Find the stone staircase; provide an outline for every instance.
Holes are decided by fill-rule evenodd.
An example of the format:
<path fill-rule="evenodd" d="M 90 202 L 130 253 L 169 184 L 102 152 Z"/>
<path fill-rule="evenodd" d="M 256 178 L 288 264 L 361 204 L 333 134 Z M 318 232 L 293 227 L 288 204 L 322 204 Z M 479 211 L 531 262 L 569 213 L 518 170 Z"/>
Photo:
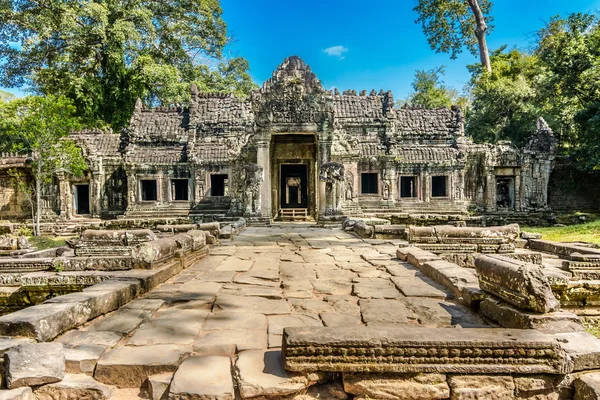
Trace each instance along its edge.
<path fill-rule="evenodd" d="M 284 209 L 282 208 L 279 212 L 279 219 L 282 221 L 308 221 L 310 217 L 309 213 L 307 208 L 288 208 Z"/>

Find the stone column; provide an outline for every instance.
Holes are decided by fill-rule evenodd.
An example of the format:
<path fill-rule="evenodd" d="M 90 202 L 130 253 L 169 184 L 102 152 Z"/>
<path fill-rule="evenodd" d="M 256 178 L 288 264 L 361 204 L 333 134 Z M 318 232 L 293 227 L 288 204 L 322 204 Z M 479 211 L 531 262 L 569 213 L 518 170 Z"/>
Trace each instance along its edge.
<path fill-rule="evenodd" d="M 263 137 L 257 141 L 257 163 L 263 170 L 263 182 L 260 184 L 259 195 L 260 210 L 263 217 L 271 218 L 271 185 L 270 162 L 270 141 L 268 137 Z"/>

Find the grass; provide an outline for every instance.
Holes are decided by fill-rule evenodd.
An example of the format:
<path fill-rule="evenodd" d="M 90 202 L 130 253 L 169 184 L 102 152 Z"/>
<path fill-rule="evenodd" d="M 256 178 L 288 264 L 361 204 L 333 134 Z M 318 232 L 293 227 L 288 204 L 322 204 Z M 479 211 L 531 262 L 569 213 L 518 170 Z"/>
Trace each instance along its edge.
<path fill-rule="evenodd" d="M 585 329 L 589 333 L 599 338 L 600 338 L 600 328 L 599 323 L 598 321 L 590 320 L 583 319 L 582 321 Z"/>
<path fill-rule="evenodd" d="M 557 227 L 546 227 L 542 228 L 538 227 L 522 227 L 522 230 L 528 232 L 542 233 L 543 239 L 547 240 L 563 242 L 588 242 L 598 244 L 600 245 L 600 219 L 592 222 L 581 224 Z"/>
<path fill-rule="evenodd" d="M 43 250 L 62 246 L 66 245 L 66 240 L 70 239 L 67 237 L 38 237 L 32 236 L 28 238 L 29 242 L 39 250 Z"/>

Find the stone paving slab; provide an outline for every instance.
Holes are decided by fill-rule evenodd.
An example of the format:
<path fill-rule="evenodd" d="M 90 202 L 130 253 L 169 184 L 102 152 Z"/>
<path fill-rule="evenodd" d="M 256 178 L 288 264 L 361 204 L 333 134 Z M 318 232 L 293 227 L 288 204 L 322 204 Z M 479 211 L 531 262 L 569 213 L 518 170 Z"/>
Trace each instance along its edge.
<path fill-rule="evenodd" d="M 195 356 L 191 356 L 185 359 L 174 375 L 170 387 L 169 400 L 233 400 L 235 396 L 231 371 L 231 362 L 229 357 L 207 356 L 209 357 Z"/>
<path fill-rule="evenodd" d="M 283 227 L 261 228 L 249 227 L 232 241 L 224 241 L 221 246 L 213 247 L 209 256 L 193 264 L 164 283 L 118 310 L 95 319 L 79 329 L 68 332 L 56 340 L 64 344 L 73 367 L 87 374 L 96 362 L 95 377 L 98 381 L 119 386 L 114 398 L 138 398 L 139 388 L 148 376 L 165 373 L 173 374 L 186 356 L 213 359 L 241 357 L 236 368 L 241 375 L 240 390 L 242 397 L 275 394 L 283 397 L 304 389 L 313 382 L 299 381 L 281 370 L 281 362 L 276 360 L 283 340 L 282 331 L 287 327 L 316 327 L 351 328 L 369 326 L 378 329 L 407 326 L 444 327 L 481 325 L 469 309 L 446 299 L 450 294 L 423 277 L 418 269 L 395 258 L 396 246 L 389 241 L 364 241 L 336 229 L 332 230 L 290 225 Z M 98 351 L 105 349 L 95 360 L 97 353 L 83 351 L 85 345 L 90 345 Z M 421 297 L 426 292 L 433 297 Z"/>

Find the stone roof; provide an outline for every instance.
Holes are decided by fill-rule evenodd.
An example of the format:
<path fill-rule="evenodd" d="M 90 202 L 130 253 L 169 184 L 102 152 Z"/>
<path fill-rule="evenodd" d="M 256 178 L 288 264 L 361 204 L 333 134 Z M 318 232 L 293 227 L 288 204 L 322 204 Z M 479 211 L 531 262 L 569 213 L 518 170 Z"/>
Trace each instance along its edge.
<path fill-rule="evenodd" d="M 120 157 L 121 155 L 119 150 L 121 141 L 120 135 L 112 133 L 112 131 L 81 131 L 72 133 L 69 137 L 75 141 L 82 149 L 85 156 L 116 157 Z"/>
<path fill-rule="evenodd" d="M 251 102 L 247 101 L 243 101 L 230 94 L 210 94 L 202 93 L 194 95 L 191 106 L 193 117 L 197 123 L 225 123 L 235 125 L 251 122 L 252 118 Z"/>
<path fill-rule="evenodd" d="M 187 162 L 187 154 L 185 146 L 181 145 L 176 146 L 134 146 L 126 152 L 126 162 L 137 164 L 171 164 Z"/>
<path fill-rule="evenodd" d="M 4 169 L 17 168 L 25 167 L 30 159 L 30 155 L 21 155 L 14 153 L 6 153 L 2 152 L 4 153 L 0 153 L 0 169 Z"/>
<path fill-rule="evenodd" d="M 334 95 L 333 97 L 335 117 L 343 119 L 348 118 L 360 118 L 381 119 L 384 117 L 383 110 L 383 102 L 381 96 L 368 96 L 346 95 Z"/>
<path fill-rule="evenodd" d="M 138 107 L 134 113 L 131 124 L 128 130 L 131 142 L 151 142 L 174 143 L 186 143 L 188 138 L 189 118 L 189 111 L 187 108 L 175 107 L 159 107 L 151 110 L 141 109 Z"/>
<path fill-rule="evenodd" d="M 398 136 L 409 135 L 446 135 L 459 133 L 460 125 L 457 119 L 457 112 L 446 108 L 432 109 L 410 108 L 404 108 L 400 109 L 395 109 L 396 117 L 396 129 Z"/>

